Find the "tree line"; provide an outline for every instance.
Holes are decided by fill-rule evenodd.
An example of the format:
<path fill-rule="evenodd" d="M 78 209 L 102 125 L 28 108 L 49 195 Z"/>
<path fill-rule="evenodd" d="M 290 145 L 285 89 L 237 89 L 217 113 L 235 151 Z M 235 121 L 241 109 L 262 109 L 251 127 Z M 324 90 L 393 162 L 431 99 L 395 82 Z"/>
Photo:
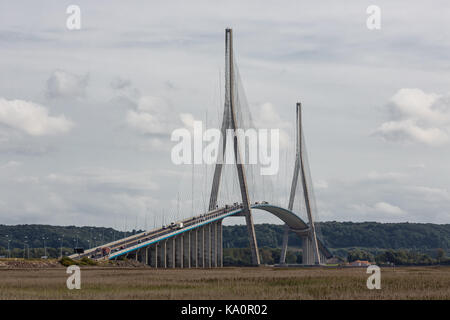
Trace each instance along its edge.
<path fill-rule="evenodd" d="M 338 222 L 319 222 L 317 226 L 319 236 L 332 253 L 343 261 L 366 260 L 379 263 L 412 264 L 423 264 L 446 263 L 450 248 L 450 225 L 410 223 Z M 72 253 L 74 247 L 80 247 L 87 248 L 101 245 L 142 231 L 136 229 L 129 232 L 118 231 L 111 228 L 38 225 L 18 225 L 14 226 L 0 225 L 0 256 L 39 258 L 45 254 L 50 257 L 56 257 Z M 242 225 L 223 226 L 224 265 L 245 265 L 250 264 L 250 256 L 246 226 Z M 260 252 L 262 263 L 270 264 L 277 263 L 280 256 L 284 226 L 271 224 L 256 224 L 255 230 Z M 291 232 L 289 236 L 289 248 L 286 259 L 287 263 L 301 263 L 301 239 Z"/>
<path fill-rule="evenodd" d="M 357 223 L 351 222 L 333 222 L 322 222 L 317 224 L 318 234 L 320 238 L 328 248 L 345 248 L 356 247 L 373 248 L 396 249 L 405 249 L 403 248 L 422 250 L 441 248 L 447 251 L 450 249 L 450 224 L 396 223 L 388 223 L 366 222 Z M 282 243 L 283 232 L 284 226 L 271 224 L 259 224 L 255 226 L 255 231 L 258 243 L 261 247 L 280 247 Z M 242 248 L 248 246 L 248 241 L 246 228 L 243 224 L 236 226 L 224 226 L 223 231 L 224 247 L 233 248 Z M 289 236 L 289 246 L 296 247 L 301 247 L 301 239 L 291 232 Z"/>

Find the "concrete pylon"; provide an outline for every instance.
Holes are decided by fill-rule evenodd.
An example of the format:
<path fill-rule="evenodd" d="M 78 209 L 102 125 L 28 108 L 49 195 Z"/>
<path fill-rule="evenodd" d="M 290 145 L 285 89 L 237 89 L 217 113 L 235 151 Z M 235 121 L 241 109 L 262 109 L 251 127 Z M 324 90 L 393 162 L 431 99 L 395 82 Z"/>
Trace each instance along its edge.
<path fill-rule="evenodd" d="M 296 154 L 294 172 L 291 187 L 288 209 L 292 211 L 298 182 L 300 176 L 303 189 L 303 195 L 305 202 L 309 225 L 309 235 L 306 237 L 302 237 L 303 247 L 303 264 L 321 264 L 321 256 L 319 251 L 313 216 L 311 211 L 310 196 L 310 191 L 306 181 L 305 165 L 304 162 L 302 148 L 302 127 L 301 108 L 301 104 L 299 101 L 296 105 Z M 286 252 L 287 252 L 289 227 L 285 225 L 284 230 L 282 248 L 280 258 L 280 264 L 285 264 Z M 305 255 L 305 249 L 307 252 Z"/>
<path fill-rule="evenodd" d="M 234 67 L 233 50 L 232 29 L 226 29 L 225 46 L 226 62 L 226 83 L 225 102 L 222 126 L 221 130 L 222 134 L 221 137 L 222 155 L 225 156 L 227 129 L 231 129 L 236 134 L 237 127 L 235 91 L 235 78 Z M 243 214 L 246 220 L 247 229 L 249 238 L 249 243 L 252 256 L 252 264 L 256 265 L 260 265 L 260 260 L 254 227 L 253 219 L 250 208 L 250 203 L 246 178 L 245 169 L 243 165 L 238 141 L 238 137 L 234 134 L 233 141 L 235 161 L 239 182 L 243 206 Z M 209 210 L 214 210 L 217 204 L 217 200 L 223 164 L 219 162 L 223 159 L 218 159 L 215 168 L 211 193 L 209 206 Z"/>

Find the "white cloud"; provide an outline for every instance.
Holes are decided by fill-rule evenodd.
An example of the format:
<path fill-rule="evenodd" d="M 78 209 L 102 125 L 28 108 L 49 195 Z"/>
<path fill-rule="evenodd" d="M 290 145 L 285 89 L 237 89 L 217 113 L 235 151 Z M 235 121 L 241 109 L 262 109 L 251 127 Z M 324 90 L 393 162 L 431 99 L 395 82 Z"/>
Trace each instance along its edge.
<path fill-rule="evenodd" d="M 445 189 L 450 184 L 446 162 L 450 156 L 448 148 L 422 150 L 415 148 L 391 148 L 365 136 L 368 127 L 375 129 L 383 122 L 397 122 L 379 133 L 388 140 L 429 143 L 439 140 L 445 143 L 446 127 L 433 112 L 422 112 L 422 105 L 428 106 L 437 99 L 427 111 L 446 107 L 445 99 L 428 94 L 446 92 L 450 38 L 441 36 L 449 22 L 443 11 L 434 9 L 429 4 L 408 2 L 406 13 L 404 3 L 390 6 L 390 32 L 380 37 L 367 37 L 367 30 L 352 27 L 361 24 L 361 5 L 357 0 L 346 6 L 332 3 L 304 5 L 295 0 L 282 6 L 275 2 L 261 4 L 256 11 L 254 5 L 232 0 L 225 10 L 203 1 L 175 11 L 172 5 L 146 3 L 134 8 L 115 0 L 107 7 L 92 1 L 84 5 L 91 14 L 112 17 L 101 22 L 103 27 L 79 33 L 53 32 L 61 29 L 61 18 L 57 3 L 46 1 L 23 6 L 9 2 L 7 15 L 3 17 L 0 41 L 3 47 L 0 98 L 19 92 L 28 97 L 38 96 L 50 73 L 58 68 L 79 74 L 93 74 L 84 90 L 55 90 L 59 94 L 88 96 L 82 107 L 74 110 L 80 128 L 67 139 L 24 139 L 22 132 L 0 125 L 0 141 L 1 165 L 11 160 L 24 161 L 21 170 L 1 170 L 0 174 L 19 177 L 26 174 L 42 178 L 18 185 L 3 179 L 1 199 L 9 204 L 0 212 L 1 220 L 11 222 L 14 216 L 17 223 L 43 222 L 58 223 L 110 223 L 109 212 L 133 215 L 139 210 L 132 198 L 123 206 L 112 200 L 121 184 L 100 183 L 97 190 L 107 186 L 103 194 L 82 191 L 80 187 L 51 183 L 45 178 L 52 172 L 74 173 L 72 167 L 94 165 L 109 168 L 125 168 L 130 166 L 141 171 L 149 169 L 159 172 L 170 167 L 170 145 L 162 135 L 140 134 L 148 131 L 147 113 L 153 121 L 157 112 L 138 110 L 139 92 L 132 87 L 137 86 L 146 95 L 168 97 L 175 110 L 173 120 L 180 121 L 179 113 L 188 112 L 201 120 L 208 105 L 208 120 L 220 127 L 223 103 L 223 28 L 232 17 L 235 30 L 236 58 L 239 62 L 250 105 L 271 101 L 273 110 L 290 123 L 289 135 L 294 140 L 294 110 L 289 106 L 299 98 L 307 102 L 310 117 L 304 119 L 305 125 L 315 131 L 313 136 L 306 132 L 313 178 L 321 177 L 329 183 L 329 187 L 317 190 L 318 202 L 328 204 L 329 219 L 365 220 L 365 216 L 347 208 L 350 203 L 366 203 L 372 208 L 380 201 L 395 205 L 408 212 L 407 221 L 449 223 L 450 201 L 442 196 L 432 203 L 418 191 L 406 190 L 406 186 L 423 185 Z M 389 117 L 373 126 L 375 113 L 371 102 L 382 96 L 393 96 L 399 88 L 412 85 L 425 90 L 425 96 L 417 95 L 417 99 L 393 99 L 396 105 L 407 106 L 396 110 L 391 103 Z M 176 198 L 175 190 L 180 181 L 160 177 L 161 194 L 145 193 L 161 200 L 161 207 L 152 207 L 152 213 L 166 207 L 167 200 Z M 48 204 L 47 185 L 71 205 L 72 209 L 61 212 L 60 219 L 55 221 L 56 211 Z M 411 168 L 402 179 L 383 174 L 392 168 L 410 163 L 424 163 L 428 166 L 417 175 Z M 40 221 L 36 215 L 20 215 L 20 203 L 42 203 L 42 212 L 50 218 Z M 276 187 L 286 198 L 289 192 L 292 164 L 287 165 Z M 269 127 L 280 127 L 274 114 L 253 112 L 254 118 L 260 115 Z M 134 112 L 134 118 L 133 126 L 126 120 L 129 109 Z M 372 214 L 369 218 L 386 222 L 385 216 Z M 414 22 L 417 13 L 423 13 L 421 25 Z M 46 15 L 36 15 L 36 9 L 45 8 Z M 378 170 L 371 180 L 367 175 L 369 170 Z M 339 183 L 339 179 L 356 180 L 352 183 Z M 286 159 L 290 162 L 293 158 L 291 147 Z M 409 119 L 414 120 L 401 126 L 397 123 Z M 128 130 L 115 130 L 125 124 Z M 154 145 L 168 148 L 156 151 Z M 17 202 L 7 200 L 16 194 Z M 129 136 L 132 129 L 140 135 Z M 117 98 L 110 101 L 112 91 Z M 111 82 L 119 74 L 122 78 Z M 33 161 L 26 160 L 31 153 Z M 74 220 L 68 219 L 72 211 Z"/>
<path fill-rule="evenodd" d="M 318 180 L 314 182 L 314 188 L 317 189 L 327 189 L 328 187 L 328 182 L 324 180 Z"/>
<path fill-rule="evenodd" d="M 413 89 L 405 88 L 399 90 L 390 100 L 388 106 L 390 114 L 391 120 L 383 123 L 379 127 L 376 131 L 377 134 L 390 141 L 411 142 L 417 142 L 433 146 L 442 145 L 450 140 L 450 99 L 446 96 L 440 95 L 433 93 L 426 93 L 419 89 Z"/>
<path fill-rule="evenodd" d="M 148 96 L 142 96 L 138 101 L 136 110 L 129 110 L 126 117 L 127 124 L 143 134 L 165 135 L 171 133 L 169 131 L 174 129 L 178 122 L 178 118 L 171 108 L 167 100 L 158 97 Z"/>
<path fill-rule="evenodd" d="M 20 166 L 21 166 L 22 163 L 21 162 L 13 161 L 8 161 L 8 162 L 4 164 L 0 164 L 0 169 L 9 169 L 14 168 Z"/>
<path fill-rule="evenodd" d="M 68 97 L 84 97 L 89 78 L 87 74 L 82 76 L 80 75 L 73 74 L 69 72 L 61 70 L 55 70 L 52 74 L 47 81 L 47 91 L 46 93 L 49 98 Z"/>
<path fill-rule="evenodd" d="M 107 168 L 86 168 L 84 169 L 80 169 L 74 174 L 65 174 L 51 173 L 46 177 L 46 181 L 52 183 L 74 186 L 78 186 L 84 188 L 88 188 L 91 190 L 100 190 L 103 192 L 107 190 L 111 192 L 118 192 L 122 193 L 129 192 L 133 193 L 140 192 L 148 192 L 158 189 L 158 185 L 152 181 L 152 175 L 148 172 L 135 172 L 109 169 Z"/>
<path fill-rule="evenodd" d="M 3 98 L 0 98 L 0 124 L 22 131 L 33 136 L 39 136 L 55 134 L 67 132 L 73 127 L 73 123 L 63 115 L 57 116 L 49 116 L 47 108 L 36 103 L 22 100 L 7 100 Z"/>
<path fill-rule="evenodd" d="M 184 126 L 190 129 L 192 129 L 193 128 L 195 119 L 193 115 L 189 113 L 181 113 L 180 115 L 180 119 Z"/>
<path fill-rule="evenodd" d="M 412 164 L 408 165 L 408 168 L 415 169 L 424 169 L 426 168 L 425 164 L 421 163 L 416 163 L 418 164 Z"/>
<path fill-rule="evenodd" d="M 399 207 L 385 202 L 378 202 L 373 205 L 360 204 L 356 204 L 350 205 L 350 208 L 354 210 L 357 214 L 361 214 L 365 216 L 382 217 L 386 218 L 390 216 L 394 217 L 397 216 L 401 216 L 406 215 L 406 212 Z"/>
<path fill-rule="evenodd" d="M 255 126 L 258 129 L 279 129 L 280 137 L 280 148 L 287 148 L 292 147 L 291 140 L 289 133 L 292 127 L 291 123 L 282 119 L 276 110 L 275 106 L 271 102 L 267 102 L 256 106 L 252 109 L 252 113 Z"/>
<path fill-rule="evenodd" d="M 380 173 L 376 171 L 370 171 L 367 176 L 369 180 L 378 181 L 382 181 L 387 182 L 392 181 L 396 181 L 406 176 L 405 175 L 405 174 L 397 172 L 388 172 Z"/>
<path fill-rule="evenodd" d="M 408 186 L 407 189 L 412 192 L 415 196 L 419 197 L 423 200 L 434 203 L 438 203 L 441 201 L 450 201 L 450 194 L 448 190 L 440 188 L 436 188 L 423 186 Z"/>
<path fill-rule="evenodd" d="M 375 204 L 374 209 L 382 213 L 390 214 L 395 215 L 402 215 L 406 213 L 399 207 L 385 202 L 379 202 Z"/>

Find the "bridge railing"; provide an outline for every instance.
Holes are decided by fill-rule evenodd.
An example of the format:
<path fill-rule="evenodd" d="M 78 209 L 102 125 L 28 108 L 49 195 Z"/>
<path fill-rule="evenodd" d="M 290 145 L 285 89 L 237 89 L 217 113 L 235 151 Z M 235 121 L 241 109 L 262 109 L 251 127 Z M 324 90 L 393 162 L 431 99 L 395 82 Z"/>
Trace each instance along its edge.
<path fill-rule="evenodd" d="M 168 231 L 158 235 L 158 236 L 141 243 L 133 243 L 125 248 L 121 250 L 112 253 L 107 256 L 101 258 L 108 259 L 113 259 L 117 257 L 139 249 L 148 246 L 152 244 L 166 239 L 199 227 L 217 220 L 225 218 L 227 216 L 234 214 L 238 212 L 242 209 L 242 205 L 235 205 L 231 206 L 228 206 L 214 210 L 205 214 L 201 215 L 188 219 L 189 220 L 195 220 L 192 223 L 185 225 L 181 228 L 177 230 L 168 230 Z"/>

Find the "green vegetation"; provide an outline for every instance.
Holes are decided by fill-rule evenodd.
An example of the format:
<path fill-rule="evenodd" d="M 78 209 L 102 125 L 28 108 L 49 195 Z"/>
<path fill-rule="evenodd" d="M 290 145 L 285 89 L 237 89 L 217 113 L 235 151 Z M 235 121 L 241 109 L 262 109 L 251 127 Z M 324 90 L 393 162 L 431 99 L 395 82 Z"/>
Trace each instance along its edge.
<path fill-rule="evenodd" d="M 430 254 L 419 252 L 415 250 L 398 249 L 398 250 L 389 249 L 372 251 L 355 248 L 347 251 L 347 260 L 350 262 L 357 260 L 366 260 L 374 262 L 379 265 L 393 264 L 396 265 L 420 265 L 443 264 L 450 264 L 450 259 L 446 258 L 444 250 L 440 248 L 436 249 L 433 255 L 434 259 Z"/>
<path fill-rule="evenodd" d="M 450 224 L 443 224 L 397 223 L 388 223 L 366 222 L 359 223 L 347 222 L 322 222 L 318 224 L 319 235 L 328 248 L 348 248 L 355 247 L 401 249 L 408 248 L 418 250 L 423 250 L 441 248 L 448 252 L 450 249 Z M 263 247 L 281 247 L 282 241 L 283 229 L 282 225 L 260 224 L 255 226 L 255 230 L 259 245 Z M 242 248 L 248 246 L 248 239 L 245 226 L 224 226 L 223 231 L 224 247 L 229 248 Z M 289 237 L 289 245 L 295 247 L 301 247 L 301 241 L 295 234 L 291 233 Z"/>
<path fill-rule="evenodd" d="M 77 246 L 87 248 L 99 245 L 128 236 L 139 231 L 134 230 L 127 233 L 118 231 L 111 228 L 95 227 L 60 226 L 40 225 L 18 225 L 14 226 L 4 225 L 0 225 L 0 256 L 8 256 L 8 239 L 12 258 L 13 257 L 23 258 L 21 257 L 39 258 L 45 255 L 44 244 L 44 237 L 47 256 L 55 258 L 61 256 L 61 245 L 63 255 L 69 255 L 73 253 L 73 248 Z"/>
<path fill-rule="evenodd" d="M 448 251 L 450 248 L 450 224 L 433 224 L 411 223 L 387 223 L 365 222 L 360 223 L 346 222 L 324 222 L 319 224 L 319 228 L 328 247 L 335 248 L 357 247 L 402 249 L 403 248 L 419 249 L 420 250 L 442 248 Z"/>
<path fill-rule="evenodd" d="M 59 262 L 64 266 L 66 267 L 72 265 L 76 265 L 78 261 L 76 261 L 66 256 L 63 256 L 60 260 Z"/>
<path fill-rule="evenodd" d="M 66 256 L 65 256 L 61 258 L 59 262 L 64 266 L 77 265 L 82 265 L 87 266 L 85 265 L 92 266 L 97 265 L 97 262 L 93 260 L 86 257 L 81 258 L 80 260 L 74 260 Z"/>
<path fill-rule="evenodd" d="M 251 254 L 249 248 L 224 248 L 224 258 L 223 262 L 224 266 L 247 266 L 251 265 Z M 261 262 L 263 264 L 272 265 L 278 263 L 280 258 L 281 250 L 280 248 L 276 248 L 260 247 L 259 250 Z M 302 252 L 299 250 L 293 251 L 288 249 L 286 256 L 286 262 L 292 264 L 300 264 L 302 260 Z"/>
<path fill-rule="evenodd" d="M 82 272 L 81 290 L 68 290 L 65 285 L 68 277 L 64 268 L 44 268 L 32 273 L 29 269 L 0 269 L 0 300 L 13 299 L 40 299 L 65 300 L 74 299 L 95 300 L 127 299 L 134 300 L 142 299 L 235 300 L 265 300 L 269 299 L 282 300 L 340 299 L 351 300 L 363 299 L 368 300 L 384 299 L 388 300 L 409 299 L 437 299 L 446 300 L 450 299 L 450 267 L 442 266 L 438 267 L 410 267 L 382 268 L 382 290 L 368 290 L 366 284 L 368 276 L 365 268 L 324 268 L 320 267 L 302 268 L 273 268 L 269 267 L 241 268 L 236 267 L 204 269 L 102 268 L 85 268 Z"/>
<path fill-rule="evenodd" d="M 333 254 L 345 261 L 368 260 L 382 264 L 394 263 L 400 265 L 450 264 L 450 225 L 425 224 L 413 223 L 387 223 L 365 222 L 361 223 L 345 222 L 323 222 L 318 224 L 318 228 L 320 237 Z M 70 255 L 73 251 L 73 247 L 77 246 L 87 248 L 112 241 L 140 231 L 135 231 L 128 233 L 120 232 L 110 228 L 37 225 L 26 225 L 10 226 L 0 225 L 0 256 L 8 256 L 7 246 L 10 239 L 11 257 L 21 257 L 39 258 L 45 255 L 56 258 L 61 255 L 61 244 L 63 245 L 62 255 Z M 250 255 L 248 249 L 248 240 L 247 231 L 244 225 L 223 227 L 224 264 L 244 266 L 250 264 Z M 284 225 L 260 224 L 255 226 L 262 263 L 267 264 L 277 263 L 279 259 Z M 289 249 L 287 255 L 287 263 L 301 263 L 301 240 L 292 232 L 289 237 Z M 43 236 L 46 240 L 46 252 L 43 247 Z"/>

